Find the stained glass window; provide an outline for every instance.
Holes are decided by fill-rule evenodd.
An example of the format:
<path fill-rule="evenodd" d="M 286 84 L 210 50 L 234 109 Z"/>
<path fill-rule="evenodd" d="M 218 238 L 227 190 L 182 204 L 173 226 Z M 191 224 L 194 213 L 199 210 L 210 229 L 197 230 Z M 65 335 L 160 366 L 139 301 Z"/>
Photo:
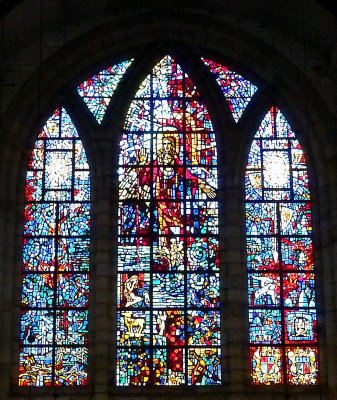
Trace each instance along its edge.
<path fill-rule="evenodd" d="M 77 89 L 78 94 L 82 97 L 88 108 L 95 117 L 98 123 L 101 124 L 103 120 L 106 110 L 110 102 L 112 96 L 120 81 L 127 69 L 131 65 L 132 60 L 119 63 L 99 72 L 98 74 L 94 75 L 89 79 L 80 84 Z"/>
<path fill-rule="evenodd" d="M 272 107 L 263 120 L 253 140 L 249 154 L 245 182 L 248 282 L 250 359 L 252 384 L 258 385 L 272 385 L 276 384 L 303 385 L 318 384 L 318 373 L 317 326 L 315 279 L 312 249 L 312 222 L 309 183 L 304 153 L 299 142 L 284 116 L 278 108 Z"/>
<path fill-rule="evenodd" d="M 22 281 L 22 306 L 21 321 L 19 386 L 79 385 L 85 385 L 87 381 L 88 292 L 89 288 L 89 272 L 90 184 L 89 169 L 85 152 L 75 127 L 65 109 L 59 107 L 48 120 L 38 136 L 31 154 L 26 178 L 25 211 Z"/>
<path fill-rule="evenodd" d="M 218 236 L 218 204 L 216 199 L 217 181 L 217 158 L 215 138 L 208 111 L 195 85 L 179 64 L 169 56 L 165 56 L 153 69 L 142 83 L 130 105 L 120 143 L 119 174 L 119 201 L 118 285 L 117 386 L 174 385 L 219 385 L 221 380 L 220 351 L 220 314 Z"/>
<path fill-rule="evenodd" d="M 224 66 L 208 59 L 202 58 L 204 63 L 215 77 L 227 101 L 235 121 L 238 122 L 251 99 L 257 90 L 257 87 L 249 81 L 245 79 L 240 75 Z"/>

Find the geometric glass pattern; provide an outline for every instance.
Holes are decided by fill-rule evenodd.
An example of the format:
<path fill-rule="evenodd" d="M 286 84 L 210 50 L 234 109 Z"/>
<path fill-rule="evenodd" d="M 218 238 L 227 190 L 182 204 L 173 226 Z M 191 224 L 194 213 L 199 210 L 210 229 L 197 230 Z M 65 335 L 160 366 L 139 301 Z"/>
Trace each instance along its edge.
<path fill-rule="evenodd" d="M 118 255 L 117 302 L 117 386 L 192 385 L 217 385 L 221 384 L 220 339 L 219 258 L 218 249 L 217 157 L 215 136 L 208 111 L 196 87 L 180 65 L 171 56 L 165 56 L 152 70 L 141 84 L 129 108 L 120 141 L 119 176 Z"/>
<path fill-rule="evenodd" d="M 230 70 L 226 67 L 220 64 L 202 57 L 202 61 L 215 76 L 216 80 L 220 87 L 227 101 L 235 122 L 238 122 L 248 104 L 257 90 L 257 87 L 240 75 Z"/>
<path fill-rule="evenodd" d="M 255 385 L 272 385 L 285 383 L 291 385 L 310 385 L 319 383 L 318 370 L 318 357 L 315 270 L 313 263 L 312 242 L 312 222 L 309 184 L 305 158 L 302 148 L 281 111 L 276 107 L 272 107 L 263 120 L 252 142 L 248 158 L 245 181 L 247 252 L 248 280 L 249 326 L 251 382 Z"/>
<path fill-rule="evenodd" d="M 94 75 L 89 79 L 80 84 L 77 88 L 77 92 L 83 99 L 91 113 L 94 115 L 98 123 L 101 124 L 107 108 L 113 94 L 125 72 L 133 60 L 132 60 L 122 62 L 99 72 L 98 74 Z"/>
<path fill-rule="evenodd" d="M 32 150 L 26 177 L 24 235 L 22 277 L 20 355 L 19 386 L 52 386 L 87 385 L 88 300 L 89 284 L 90 181 L 89 168 L 83 146 L 76 129 L 64 108 L 57 108 L 43 127 Z"/>

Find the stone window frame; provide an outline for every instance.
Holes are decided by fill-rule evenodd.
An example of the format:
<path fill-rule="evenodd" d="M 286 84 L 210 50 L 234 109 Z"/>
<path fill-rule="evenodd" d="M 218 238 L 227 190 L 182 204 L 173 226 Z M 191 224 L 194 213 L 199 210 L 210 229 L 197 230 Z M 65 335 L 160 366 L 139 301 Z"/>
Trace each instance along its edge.
<path fill-rule="evenodd" d="M 209 111 L 216 136 L 218 152 L 224 156 L 219 158 L 220 248 L 222 270 L 221 309 L 223 372 L 223 384 L 219 387 L 185 388 L 187 398 L 196 390 L 199 394 L 206 393 L 259 392 L 284 393 L 285 386 L 265 387 L 250 387 L 248 327 L 246 301 L 247 293 L 245 255 L 244 173 L 251 141 L 260 123 L 272 104 L 280 102 L 280 108 L 285 114 L 291 126 L 300 127 L 298 136 L 308 160 L 309 181 L 316 188 L 315 172 L 310 161 L 312 157 L 303 129 L 306 122 L 297 117 L 280 97 L 270 94 L 270 87 L 258 77 L 251 74 L 240 65 L 234 65 L 233 70 L 256 84 L 258 90 L 238 123 L 234 122 L 226 102 L 214 78 L 209 76 L 200 59 L 204 56 L 229 66 L 224 57 L 185 46 L 169 44 L 165 52 L 160 44 L 151 50 L 108 57 L 103 61 L 95 63 L 88 69 L 70 80 L 70 84 L 56 88 L 52 101 L 46 102 L 37 124 L 36 119 L 25 129 L 27 137 L 19 165 L 21 170 L 18 186 L 18 202 L 15 255 L 16 272 L 14 278 L 14 288 L 20 287 L 21 275 L 20 271 L 23 227 L 22 222 L 24 183 L 29 154 L 39 129 L 58 105 L 64 105 L 75 125 L 86 151 L 92 178 L 92 257 L 89 317 L 89 348 L 88 384 L 86 388 L 77 387 L 17 388 L 19 320 L 17 312 L 12 325 L 14 339 L 11 346 L 10 377 L 12 395 L 29 395 L 33 390 L 40 396 L 50 393 L 75 394 L 93 393 L 128 394 L 144 393 L 155 397 L 158 388 L 117 388 L 114 383 L 115 367 L 111 361 L 115 359 L 114 340 L 116 333 L 116 299 L 111 299 L 111 293 L 116 293 L 116 271 L 110 272 L 116 262 L 116 254 L 117 224 L 111 216 L 117 215 L 117 199 L 118 177 L 112 166 L 118 165 L 118 134 L 121 130 L 129 104 L 140 83 L 157 60 L 167 53 L 177 57 L 178 62 L 182 63 L 200 91 Z M 117 89 L 108 107 L 103 123 L 99 126 L 76 92 L 76 86 L 89 76 L 88 71 L 96 72 L 107 66 L 134 57 L 135 61 Z M 319 226 L 318 210 L 313 198 L 313 229 L 315 233 Z M 16 311 L 20 305 L 20 293 L 15 289 L 14 299 Z M 319 385 L 315 387 L 305 387 L 306 391 L 316 393 L 321 389 Z M 173 393 L 179 393 L 182 389 L 163 387 Z M 301 393 L 300 388 L 293 387 L 288 392 Z M 226 141 L 220 136 L 218 132 L 225 132 Z M 320 283 L 318 279 L 318 298 L 320 295 Z M 226 320 L 225 316 L 230 314 L 234 317 Z M 320 339 L 320 355 L 323 343 Z M 226 275 L 228 286 L 223 282 Z"/>

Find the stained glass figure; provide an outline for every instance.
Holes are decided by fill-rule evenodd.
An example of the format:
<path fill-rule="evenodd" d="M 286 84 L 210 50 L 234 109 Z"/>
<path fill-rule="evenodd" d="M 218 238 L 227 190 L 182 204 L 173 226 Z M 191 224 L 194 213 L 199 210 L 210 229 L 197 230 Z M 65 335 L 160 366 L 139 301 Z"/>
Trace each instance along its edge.
<path fill-rule="evenodd" d="M 25 215 L 23 255 L 22 305 L 21 324 L 19 386 L 54 386 L 86 385 L 87 381 L 89 260 L 90 206 L 90 184 L 89 167 L 84 149 L 75 127 L 65 109 L 59 107 L 48 120 L 40 132 L 32 151 L 26 178 Z"/>
<path fill-rule="evenodd" d="M 118 259 L 117 386 L 184 385 L 217 385 L 221 384 L 219 270 L 217 180 L 217 157 L 215 136 L 207 109 L 196 87 L 180 65 L 171 56 L 165 56 L 152 70 L 142 83 L 130 105 L 120 143 L 119 172 L 119 230 Z"/>
<path fill-rule="evenodd" d="M 101 124 L 103 120 L 106 110 L 110 102 L 111 98 L 121 79 L 133 60 L 129 60 L 114 65 L 101 71 L 79 85 L 77 89 L 78 94 L 82 97 L 88 108 L 95 117 L 98 123 Z"/>
<path fill-rule="evenodd" d="M 251 99 L 257 90 L 256 86 L 237 73 L 218 63 L 208 59 L 202 58 L 202 60 L 209 69 L 211 73 L 215 76 L 216 80 L 220 87 L 222 92 L 228 103 L 235 122 L 238 122 Z"/>
<path fill-rule="evenodd" d="M 253 385 L 272 385 L 276 384 L 303 385 L 310 385 L 319 383 L 315 278 L 315 270 L 313 265 L 311 207 L 308 177 L 304 152 L 284 116 L 278 108 L 272 107 L 263 120 L 252 142 L 247 164 L 245 186 L 246 202 L 247 261 L 248 273 L 249 326 L 251 379 Z"/>

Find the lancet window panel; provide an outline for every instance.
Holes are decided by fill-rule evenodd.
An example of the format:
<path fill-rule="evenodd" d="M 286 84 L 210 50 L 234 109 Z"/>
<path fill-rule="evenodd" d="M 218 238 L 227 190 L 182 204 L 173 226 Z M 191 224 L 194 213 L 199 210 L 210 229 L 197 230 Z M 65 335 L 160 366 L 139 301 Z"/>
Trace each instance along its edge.
<path fill-rule="evenodd" d="M 26 177 L 24 238 L 23 251 L 22 281 L 19 386 L 63 386 L 86 385 L 87 381 L 89 265 L 90 225 L 90 182 L 89 167 L 84 149 L 75 127 L 65 109 L 61 107 L 55 110 L 42 129 L 32 150 Z"/>
<path fill-rule="evenodd" d="M 118 284 L 117 386 L 185 385 L 219 385 L 221 381 L 219 271 L 217 180 L 217 156 L 214 130 L 206 106 L 193 82 L 180 65 L 170 56 L 165 56 L 152 70 L 140 86 L 130 105 L 120 143 L 119 178 Z"/>
<path fill-rule="evenodd" d="M 312 233 L 312 220 L 309 183 L 305 157 L 301 146 L 281 111 L 276 107 L 272 107 L 265 117 L 252 142 L 248 158 L 245 189 L 246 207 L 249 325 L 251 380 L 253 385 L 273 385 L 278 384 L 301 385 L 314 385 L 319 383 L 319 371 L 317 325 L 315 276 L 316 272 L 313 262 Z"/>

